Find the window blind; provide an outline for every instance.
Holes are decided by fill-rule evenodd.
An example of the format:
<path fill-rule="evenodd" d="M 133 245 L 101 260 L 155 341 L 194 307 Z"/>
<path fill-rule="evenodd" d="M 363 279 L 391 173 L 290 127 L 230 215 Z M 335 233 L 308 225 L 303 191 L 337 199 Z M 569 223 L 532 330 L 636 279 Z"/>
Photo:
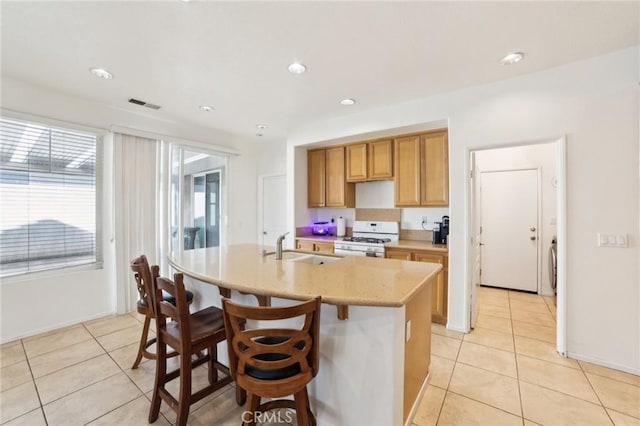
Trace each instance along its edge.
<path fill-rule="evenodd" d="M 97 171 L 99 167 L 98 142 L 96 135 L 0 118 L 0 276 L 4 277 L 36 271 L 100 262 L 101 258 L 97 236 L 96 204 L 97 200 Z"/>

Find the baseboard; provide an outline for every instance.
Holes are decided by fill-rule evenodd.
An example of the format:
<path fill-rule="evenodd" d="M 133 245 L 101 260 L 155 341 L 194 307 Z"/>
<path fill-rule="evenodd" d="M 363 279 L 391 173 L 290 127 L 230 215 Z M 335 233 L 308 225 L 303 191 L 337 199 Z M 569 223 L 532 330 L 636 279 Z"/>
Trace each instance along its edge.
<path fill-rule="evenodd" d="M 571 353 L 573 352 L 567 352 L 567 357 L 580 361 L 584 361 L 593 364 L 617 370 L 621 371 L 635 375 L 640 376 L 640 369 L 636 369 L 632 367 L 626 366 L 600 359 L 595 358 L 581 354 Z"/>
<path fill-rule="evenodd" d="M 423 382 L 412 407 L 410 411 L 404 424 L 404 426 L 411 426 L 416 413 L 419 407 L 422 400 L 428 384 L 430 379 L 430 372 L 429 372 Z"/>
<path fill-rule="evenodd" d="M 0 338 L 0 344 L 3 344 L 44 333 L 71 326 L 103 317 L 116 314 L 114 312 L 111 311 L 85 317 L 48 326 L 33 330 L 5 339 L 5 337 Z"/>
<path fill-rule="evenodd" d="M 467 334 L 468 332 L 469 334 L 469 330 L 467 330 L 463 327 L 459 327 L 454 325 L 449 322 L 445 325 L 447 329 L 463 333 Z"/>

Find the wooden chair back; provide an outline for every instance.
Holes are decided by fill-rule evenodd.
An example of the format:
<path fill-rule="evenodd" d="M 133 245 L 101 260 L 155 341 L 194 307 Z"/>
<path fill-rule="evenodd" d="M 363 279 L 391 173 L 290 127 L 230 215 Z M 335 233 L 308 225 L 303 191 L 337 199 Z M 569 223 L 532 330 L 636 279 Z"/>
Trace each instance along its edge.
<path fill-rule="evenodd" d="M 229 355 L 229 361 L 231 374 L 235 381 L 238 375 L 245 375 L 247 368 L 258 368 L 264 370 L 277 370 L 299 365 L 300 373 L 313 377 L 317 374 L 319 366 L 319 329 L 321 300 L 319 296 L 311 300 L 289 307 L 256 307 L 236 304 L 227 299 L 222 300 Z M 274 321 L 300 317 L 304 316 L 304 323 L 300 329 L 292 328 L 264 328 L 243 330 L 243 320 Z"/>
<path fill-rule="evenodd" d="M 131 261 L 130 266 L 135 278 L 140 301 L 147 306 L 152 315 L 155 311 L 152 297 L 148 297 L 152 294 L 152 285 L 155 277 L 159 276 L 159 268 L 156 264 L 151 268 L 145 255 L 141 255 Z"/>
<path fill-rule="evenodd" d="M 183 281 L 184 277 L 182 273 L 176 273 L 174 276 L 174 281 L 163 277 L 156 277 L 152 282 L 153 286 L 154 304 L 158 330 L 157 334 L 160 339 L 166 332 L 167 316 L 177 322 L 180 331 L 179 336 L 179 342 L 166 341 L 172 346 L 176 348 L 176 344 L 186 347 L 191 344 L 190 315 L 186 292 Z M 163 299 L 162 290 L 175 298 L 175 305 Z"/>

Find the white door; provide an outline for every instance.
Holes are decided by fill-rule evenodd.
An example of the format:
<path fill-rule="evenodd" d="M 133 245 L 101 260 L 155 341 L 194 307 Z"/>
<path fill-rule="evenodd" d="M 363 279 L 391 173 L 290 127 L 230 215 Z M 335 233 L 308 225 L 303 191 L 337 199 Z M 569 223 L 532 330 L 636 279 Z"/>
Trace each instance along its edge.
<path fill-rule="evenodd" d="M 481 173 L 482 208 L 481 212 L 482 228 L 481 281 L 482 285 L 537 292 L 538 288 L 538 173 L 535 169 L 486 172 Z"/>
<path fill-rule="evenodd" d="M 277 237 L 286 232 L 286 175 L 261 176 L 262 199 L 261 206 L 261 225 L 259 241 L 262 245 L 271 246 L 275 246 Z"/>
<path fill-rule="evenodd" d="M 475 328 L 478 312 L 477 304 L 478 288 L 481 283 L 480 270 L 481 272 L 481 246 L 482 242 L 481 225 L 481 179 L 482 175 L 480 170 L 477 165 L 475 152 L 471 152 L 471 184 L 472 228 L 471 253 L 472 262 L 471 273 L 472 278 L 470 296 L 470 327 Z"/>

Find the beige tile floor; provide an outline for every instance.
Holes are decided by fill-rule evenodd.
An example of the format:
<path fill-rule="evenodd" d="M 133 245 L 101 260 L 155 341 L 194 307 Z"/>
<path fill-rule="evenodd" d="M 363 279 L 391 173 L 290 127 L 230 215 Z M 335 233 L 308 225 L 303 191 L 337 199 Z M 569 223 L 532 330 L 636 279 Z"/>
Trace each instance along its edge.
<path fill-rule="evenodd" d="M 538 296 L 482 287 L 479 296 L 479 314 L 477 328 L 467 336 L 434 324 L 432 336 L 431 379 L 414 420 L 414 425 L 564 425 L 640 425 L 640 377 L 618 371 L 560 357 L 555 351 L 555 310 L 552 300 Z M 131 370 L 142 326 L 142 318 L 135 314 L 104 318 L 6 344 L 0 347 L 0 423 L 11 425 L 146 425 L 150 396 L 153 385 L 154 362 L 145 360 L 137 370 Z M 234 388 L 230 386 L 191 407 L 190 425 L 238 425 L 243 408 L 236 405 Z M 160 419 L 154 424 L 171 425 L 176 416 L 163 404 Z M 207 381 L 204 365 L 194 371 L 194 387 L 202 386 Z"/>
<path fill-rule="evenodd" d="M 442 425 L 603 425 L 640 425 L 640 377 L 626 373 L 561 357 L 555 352 L 555 307 L 552 298 L 501 289 L 480 288 L 478 300 L 479 313 L 476 328 L 469 334 L 457 333 L 434 323 L 432 330 L 432 350 L 430 382 L 414 420 L 415 426 Z"/>

